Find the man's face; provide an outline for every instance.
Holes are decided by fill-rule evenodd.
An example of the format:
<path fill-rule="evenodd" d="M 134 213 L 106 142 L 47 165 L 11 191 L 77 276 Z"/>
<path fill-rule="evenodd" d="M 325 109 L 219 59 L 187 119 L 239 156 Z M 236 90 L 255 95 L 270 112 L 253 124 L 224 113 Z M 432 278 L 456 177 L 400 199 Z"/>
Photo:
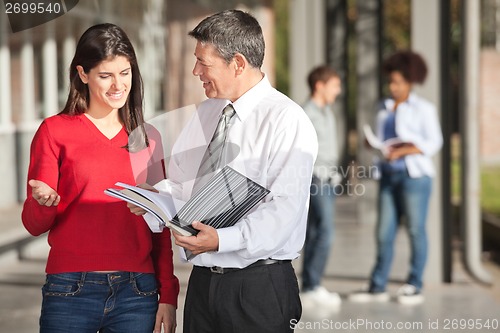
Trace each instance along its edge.
<path fill-rule="evenodd" d="M 228 99 L 234 102 L 236 89 L 235 80 L 236 77 L 233 60 L 228 65 L 226 62 L 218 53 L 212 44 L 203 44 L 198 41 L 195 50 L 194 54 L 196 58 L 196 62 L 193 71 L 193 75 L 198 76 L 203 83 L 203 87 L 205 91 L 205 95 L 209 98 L 215 98 Z"/>
<path fill-rule="evenodd" d="M 325 83 L 324 88 L 324 96 L 326 104 L 333 104 L 335 101 L 337 97 L 341 92 L 341 83 L 340 78 L 336 77 L 332 77 Z"/>

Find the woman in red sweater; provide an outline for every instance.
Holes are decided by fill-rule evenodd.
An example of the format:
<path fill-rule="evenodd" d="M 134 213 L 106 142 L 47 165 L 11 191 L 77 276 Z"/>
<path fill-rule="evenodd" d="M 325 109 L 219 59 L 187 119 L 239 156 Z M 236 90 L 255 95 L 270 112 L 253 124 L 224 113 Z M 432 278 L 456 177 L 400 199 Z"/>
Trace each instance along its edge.
<path fill-rule="evenodd" d="M 62 112 L 43 121 L 33 139 L 28 176 L 27 196 L 22 213 L 23 224 L 30 233 L 36 236 L 48 231 L 50 250 L 46 267 L 47 279 L 42 289 L 43 297 L 40 321 L 40 332 L 126 332 L 141 333 L 160 332 L 163 324 L 165 332 L 173 332 L 176 324 L 176 311 L 179 283 L 173 272 L 172 249 L 169 229 L 160 234 L 152 234 L 140 216 L 131 214 L 125 202 L 106 196 L 103 191 L 119 181 L 127 183 L 155 183 L 164 178 L 161 141 L 159 134 L 144 124 L 142 108 L 143 86 L 134 49 L 123 29 L 111 24 L 100 24 L 90 28 L 80 37 L 70 69 L 70 91 L 66 105 Z"/>

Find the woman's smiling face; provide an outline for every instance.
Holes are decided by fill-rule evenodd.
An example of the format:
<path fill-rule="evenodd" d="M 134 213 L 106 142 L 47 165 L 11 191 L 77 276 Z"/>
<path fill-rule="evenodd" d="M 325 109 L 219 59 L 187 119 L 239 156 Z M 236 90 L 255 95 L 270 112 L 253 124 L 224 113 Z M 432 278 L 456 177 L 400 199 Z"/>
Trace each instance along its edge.
<path fill-rule="evenodd" d="M 126 102 L 132 86 L 132 74 L 130 62 L 125 56 L 117 56 L 103 61 L 86 73 L 81 66 L 76 66 L 81 79 L 88 86 L 90 98 L 89 105 L 89 109 L 97 109 L 101 110 L 106 109 L 112 110 L 122 108 Z"/>

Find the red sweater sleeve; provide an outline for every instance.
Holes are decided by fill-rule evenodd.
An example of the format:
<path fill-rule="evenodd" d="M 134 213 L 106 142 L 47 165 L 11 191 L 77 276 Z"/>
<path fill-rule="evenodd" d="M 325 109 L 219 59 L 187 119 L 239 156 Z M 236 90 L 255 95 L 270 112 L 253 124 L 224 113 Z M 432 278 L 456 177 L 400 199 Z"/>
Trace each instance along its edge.
<path fill-rule="evenodd" d="M 152 234 L 153 240 L 153 251 L 152 256 L 159 285 L 160 303 L 166 303 L 171 304 L 177 307 L 177 301 L 180 287 L 179 286 L 179 282 L 173 271 L 173 255 L 170 229 L 164 229 L 163 233 L 158 233 Z"/>
<path fill-rule="evenodd" d="M 39 180 L 44 182 L 53 189 L 57 191 L 58 186 L 59 170 L 58 165 L 59 151 L 50 135 L 50 133 L 47 125 L 44 121 L 40 126 L 35 135 L 32 142 L 30 152 L 30 162 L 28 172 L 28 181 L 32 179 Z M 29 233 L 36 236 L 48 231 L 54 223 L 57 211 L 57 207 L 47 207 L 39 204 L 32 196 L 31 188 L 27 183 L 27 198 L 24 203 L 22 214 L 22 222 Z"/>

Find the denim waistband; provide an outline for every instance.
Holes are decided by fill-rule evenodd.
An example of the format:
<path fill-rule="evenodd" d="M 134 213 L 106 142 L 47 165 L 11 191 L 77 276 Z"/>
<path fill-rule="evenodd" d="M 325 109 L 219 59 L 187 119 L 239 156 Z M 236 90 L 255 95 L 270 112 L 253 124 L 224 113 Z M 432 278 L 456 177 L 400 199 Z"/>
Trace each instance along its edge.
<path fill-rule="evenodd" d="M 396 175 L 409 176 L 408 171 L 406 167 L 402 169 L 394 168 L 392 168 L 388 166 L 386 167 L 382 166 L 381 170 L 383 175 Z"/>
<path fill-rule="evenodd" d="M 90 283 L 105 284 L 113 284 L 127 281 L 131 282 L 135 280 L 136 277 L 145 274 L 153 274 L 151 273 L 142 273 L 132 272 L 118 271 L 116 272 L 107 273 L 91 272 L 74 272 L 51 274 L 47 274 L 52 276 L 56 276 L 60 279 Z"/>

